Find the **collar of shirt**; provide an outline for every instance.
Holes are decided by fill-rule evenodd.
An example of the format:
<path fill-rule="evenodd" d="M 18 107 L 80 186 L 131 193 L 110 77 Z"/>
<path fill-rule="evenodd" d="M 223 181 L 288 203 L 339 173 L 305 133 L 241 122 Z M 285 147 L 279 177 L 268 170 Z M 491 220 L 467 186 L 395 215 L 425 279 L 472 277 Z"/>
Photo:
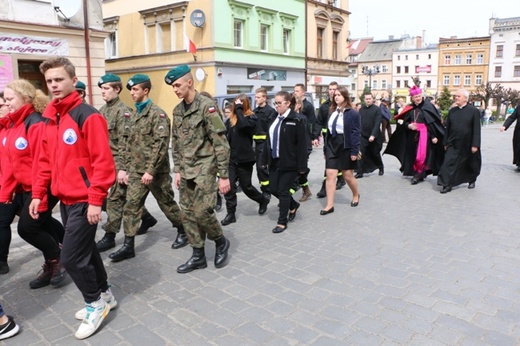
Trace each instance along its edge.
<path fill-rule="evenodd" d="M 278 116 L 281 116 L 285 119 L 288 115 L 290 113 L 291 109 L 288 109 L 286 112 L 280 115 L 279 113 Z"/>

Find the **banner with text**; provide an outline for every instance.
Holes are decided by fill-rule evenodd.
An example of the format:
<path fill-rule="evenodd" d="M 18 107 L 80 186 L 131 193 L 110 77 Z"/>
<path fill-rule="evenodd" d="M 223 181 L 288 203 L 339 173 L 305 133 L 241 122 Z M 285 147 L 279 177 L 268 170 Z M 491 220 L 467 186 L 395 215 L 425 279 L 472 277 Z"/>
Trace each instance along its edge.
<path fill-rule="evenodd" d="M 248 79 L 264 80 L 269 81 L 275 81 L 273 80 L 282 81 L 286 81 L 287 79 L 287 71 L 283 70 L 260 69 L 256 68 L 247 68 Z"/>
<path fill-rule="evenodd" d="M 7 84 L 13 80 L 14 76 L 12 64 L 12 60 L 10 55 L 0 54 L 0 90 L 4 90 Z"/>
<path fill-rule="evenodd" d="M 45 37 L 17 35 L 18 34 L 0 32 L 0 53 L 23 54 L 52 55 L 66 56 L 69 55 L 69 48 L 68 41 L 64 39 Z"/>

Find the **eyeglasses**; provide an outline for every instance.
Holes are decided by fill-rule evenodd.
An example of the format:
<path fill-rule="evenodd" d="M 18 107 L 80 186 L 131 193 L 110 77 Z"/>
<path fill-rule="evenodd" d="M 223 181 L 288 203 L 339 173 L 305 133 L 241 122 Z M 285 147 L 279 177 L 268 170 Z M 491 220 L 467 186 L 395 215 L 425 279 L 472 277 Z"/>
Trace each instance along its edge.
<path fill-rule="evenodd" d="M 275 107 L 276 106 L 279 106 L 285 103 L 287 101 L 281 101 L 279 102 L 274 102 Z"/>

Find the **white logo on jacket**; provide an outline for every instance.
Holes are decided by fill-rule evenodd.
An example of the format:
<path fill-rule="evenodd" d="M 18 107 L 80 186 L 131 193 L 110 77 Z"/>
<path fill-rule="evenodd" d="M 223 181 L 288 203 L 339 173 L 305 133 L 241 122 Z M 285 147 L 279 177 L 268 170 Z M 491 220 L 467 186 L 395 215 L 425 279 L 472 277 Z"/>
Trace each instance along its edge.
<path fill-rule="evenodd" d="M 28 147 L 28 143 L 27 139 L 23 137 L 20 137 L 16 139 L 15 143 L 15 147 L 19 150 L 24 150 Z"/>
<path fill-rule="evenodd" d="M 68 145 L 72 145 L 76 143 L 78 138 L 76 133 L 73 129 L 69 128 L 70 129 L 65 130 L 63 134 L 63 139 L 64 143 Z"/>
<path fill-rule="evenodd" d="M 6 142 L 6 137 L 4 137 L 2 141 L 2 145 L 5 146 Z"/>

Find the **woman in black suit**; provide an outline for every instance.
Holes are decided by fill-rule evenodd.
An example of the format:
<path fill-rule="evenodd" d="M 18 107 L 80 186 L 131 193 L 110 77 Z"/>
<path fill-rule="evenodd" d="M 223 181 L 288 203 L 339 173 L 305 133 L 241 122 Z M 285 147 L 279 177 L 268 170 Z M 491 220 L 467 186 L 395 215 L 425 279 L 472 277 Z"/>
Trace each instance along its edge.
<path fill-rule="evenodd" d="M 287 229 L 287 222 L 295 220 L 296 212 L 300 204 L 293 199 L 290 193 L 290 188 L 299 174 L 307 171 L 307 139 L 305 122 L 290 108 L 291 102 L 291 95 L 285 91 L 280 91 L 275 95 L 274 103 L 278 116 L 271 120 L 267 137 L 265 144 L 267 146 L 265 151 L 264 164 L 269 166 L 269 171 L 270 189 L 272 194 L 279 199 L 279 214 L 277 226 L 273 229 L 273 233 L 281 233 Z"/>
<path fill-rule="evenodd" d="M 325 215 L 334 212 L 334 201 L 336 186 L 336 180 L 338 172 L 341 171 L 346 182 L 352 192 L 352 196 L 351 207 L 356 207 L 359 203 L 359 194 L 357 181 L 353 173 L 358 164 L 358 157 L 360 146 L 360 116 L 358 112 L 353 109 L 348 91 L 344 86 L 337 89 L 332 100 L 330 110 L 331 114 L 328 121 L 328 129 L 325 144 L 326 170 L 326 182 L 327 204 L 325 208 L 320 211 L 320 215 Z"/>

